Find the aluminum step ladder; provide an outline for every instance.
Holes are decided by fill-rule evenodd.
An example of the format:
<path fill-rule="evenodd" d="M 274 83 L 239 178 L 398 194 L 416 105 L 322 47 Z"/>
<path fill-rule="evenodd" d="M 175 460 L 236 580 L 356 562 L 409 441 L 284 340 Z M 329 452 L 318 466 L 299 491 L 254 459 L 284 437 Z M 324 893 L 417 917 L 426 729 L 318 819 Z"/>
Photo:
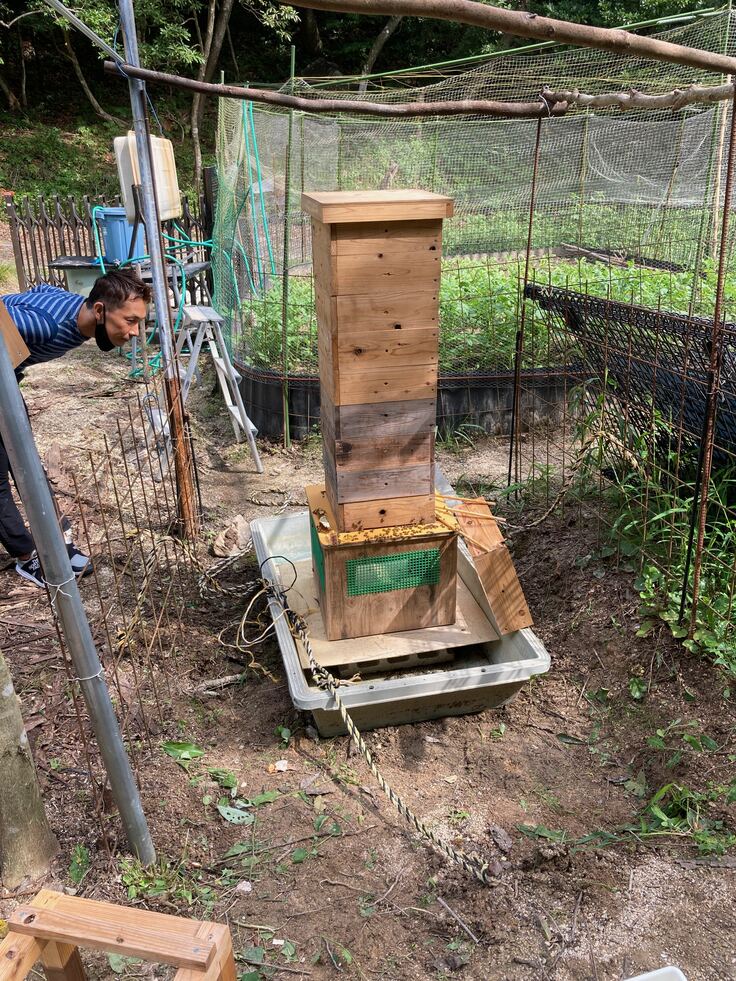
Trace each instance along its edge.
<path fill-rule="evenodd" d="M 176 341 L 176 353 L 180 366 L 186 364 L 181 385 L 182 403 L 186 403 L 193 381 L 199 382 L 198 360 L 205 341 L 215 368 L 220 389 L 233 428 L 236 441 L 241 442 L 244 434 L 249 446 L 258 474 L 264 471 L 255 440 L 257 429 L 248 417 L 239 388 L 240 377 L 232 364 L 222 333 L 223 318 L 212 306 L 184 305 L 182 323 Z"/>

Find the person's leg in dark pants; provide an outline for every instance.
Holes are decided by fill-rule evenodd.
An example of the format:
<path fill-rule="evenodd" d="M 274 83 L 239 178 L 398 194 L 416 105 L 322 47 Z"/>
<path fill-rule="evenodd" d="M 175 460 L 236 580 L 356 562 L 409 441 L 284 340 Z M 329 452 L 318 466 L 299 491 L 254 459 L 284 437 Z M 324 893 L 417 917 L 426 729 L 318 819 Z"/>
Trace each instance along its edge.
<path fill-rule="evenodd" d="M 8 456 L 5 448 L 0 438 L 0 543 L 12 557 L 22 560 L 28 559 L 34 551 L 34 543 L 26 528 L 12 494 L 10 483 L 10 466 Z"/>

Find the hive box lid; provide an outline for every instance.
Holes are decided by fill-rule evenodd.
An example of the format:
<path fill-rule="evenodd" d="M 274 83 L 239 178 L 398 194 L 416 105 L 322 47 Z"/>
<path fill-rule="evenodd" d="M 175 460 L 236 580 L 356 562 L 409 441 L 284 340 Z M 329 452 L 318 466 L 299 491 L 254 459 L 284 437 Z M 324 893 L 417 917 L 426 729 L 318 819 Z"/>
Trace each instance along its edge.
<path fill-rule="evenodd" d="M 438 219 L 451 217 L 453 213 L 453 199 L 446 196 L 415 189 L 403 190 L 355 191 L 342 191 L 302 193 L 301 209 L 323 224 Z"/>

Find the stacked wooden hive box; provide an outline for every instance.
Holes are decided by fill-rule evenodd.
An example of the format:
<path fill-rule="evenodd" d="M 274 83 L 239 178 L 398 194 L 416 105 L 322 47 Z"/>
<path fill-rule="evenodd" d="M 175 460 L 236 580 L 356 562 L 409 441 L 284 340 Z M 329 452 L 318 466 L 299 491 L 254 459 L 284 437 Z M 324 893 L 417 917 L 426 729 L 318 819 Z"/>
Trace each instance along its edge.
<path fill-rule="evenodd" d="M 438 309 L 443 219 L 453 214 L 451 198 L 416 190 L 303 194 L 302 207 L 312 218 L 314 278 L 318 326 L 325 484 L 307 488 L 311 517 L 313 563 L 327 637 L 332 640 L 454 623 L 456 613 L 457 525 L 445 512 L 438 520 L 434 483 L 434 447 L 438 362 Z"/>

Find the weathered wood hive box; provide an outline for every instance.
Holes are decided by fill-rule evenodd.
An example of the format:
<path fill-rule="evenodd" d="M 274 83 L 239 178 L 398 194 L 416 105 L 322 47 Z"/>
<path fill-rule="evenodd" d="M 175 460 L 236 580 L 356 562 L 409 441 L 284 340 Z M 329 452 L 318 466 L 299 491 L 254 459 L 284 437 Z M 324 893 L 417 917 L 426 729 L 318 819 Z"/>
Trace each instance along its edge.
<path fill-rule="evenodd" d="M 457 527 L 437 521 L 434 482 L 434 447 L 438 362 L 438 317 L 442 220 L 452 214 L 452 200 L 442 195 L 413 191 L 329 192 L 302 195 L 302 208 L 312 216 L 314 280 L 318 326 L 325 488 L 309 488 L 314 564 L 328 639 L 337 639 L 453 623 L 456 610 Z"/>

